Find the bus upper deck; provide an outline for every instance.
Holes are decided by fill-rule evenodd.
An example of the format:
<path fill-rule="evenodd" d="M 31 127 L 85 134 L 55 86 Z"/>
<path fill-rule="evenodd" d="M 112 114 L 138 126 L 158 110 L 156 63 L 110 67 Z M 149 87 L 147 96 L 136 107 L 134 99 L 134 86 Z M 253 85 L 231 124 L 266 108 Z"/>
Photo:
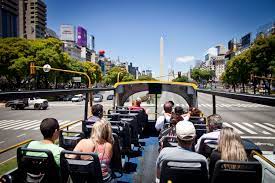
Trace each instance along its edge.
<path fill-rule="evenodd" d="M 155 165 L 157 160 L 159 145 L 159 133 L 155 129 L 156 118 L 163 114 L 158 114 L 158 95 L 165 91 L 176 93 L 184 99 L 190 107 L 198 107 L 197 89 L 194 84 L 171 83 L 165 82 L 154 81 L 150 82 L 139 82 L 117 83 L 114 88 L 108 90 L 114 90 L 114 99 L 113 108 L 102 117 L 111 123 L 114 141 L 113 148 L 113 155 L 110 166 L 112 170 L 112 177 L 118 182 L 151 182 L 155 181 L 156 169 Z M 93 158 L 88 160 L 78 159 L 71 159 L 65 154 L 78 153 L 72 151 L 79 141 L 85 138 L 89 138 L 93 124 L 87 121 L 88 97 L 86 97 L 84 119 L 81 126 L 81 131 L 77 132 L 62 130 L 59 135 L 59 146 L 67 150 L 61 153 L 60 158 L 60 168 L 56 167 L 51 152 L 42 150 L 29 149 L 24 147 L 17 150 L 17 158 L 18 168 L 5 174 L 1 179 L 2 182 L 17 182 L 29 180 L 40 182 L 67 182 L 69 176 L 72 182 L 103 182 L 99 161 L 97 154 L 91 153 L 87 154 Z M 174 160 L 168 160 L 162 163 L 160 178 L 160 182 L 218 182 L 251 180 L 249 182 L 266 182 L 274 180 L 275 177 L 274 164 L 261 155 L 261 150 L 253 148 L 248 152 L 254 157 L 253 161 L 233 161 L 229 162 L 225 161 L 218 161 L 210 181 L 207 165 L 201 161 L 187 160 L 183 161 L 179 159 L 175 165 L 184 163 L 185 167 L 173 165 Z M 148 114 L 144 111 L 131 110 L 126 106 L 122 106 L 132 94 L 148 90 L 148 94 L 155 95 L 155 120 L 148 119 Z M 41 91 L 0 94 L 1 98 L 23 98 L 31 96 L 41 96 L 58 95 L 66 93 L 72 94 L 93 92 L 101 89 L 81 90 Z M 205 117 L 192 117 L 188 120 L 193 123 L 196 129 L 197 138 L 207 132 L 207 121 Z M 162 148 L 176 146 L 177 139 L 172 136 L 163 137 Z M 208 148 L 212 151 L 211 145 L 206 143 L 207 139 L 204 139 L 204 146 L 201 147 L 200 153 L 208 158 L 211 153 Z M 244 167 L 252 167 L 249 171 L 246 169 L 226 169 L 224 165 L 227 163 L 241 165 Z M 43 151 L 48 155 L 45 157 L 27 156 L 27 151 Z M 248 96 L 246 100 L 267 104 L 266 98 L 255 97 L 250 100 Z M 36 180 L 41 178 L 40 176 L 35 180 L 35 176 L 43 174 L 42 180 Z M 199 164 L 199 166 L 193 167 L 187 164 Z M 268 101 L 275 101 L 272 97 Z M 232 97 L 229 93 L 227 97 Z"/>

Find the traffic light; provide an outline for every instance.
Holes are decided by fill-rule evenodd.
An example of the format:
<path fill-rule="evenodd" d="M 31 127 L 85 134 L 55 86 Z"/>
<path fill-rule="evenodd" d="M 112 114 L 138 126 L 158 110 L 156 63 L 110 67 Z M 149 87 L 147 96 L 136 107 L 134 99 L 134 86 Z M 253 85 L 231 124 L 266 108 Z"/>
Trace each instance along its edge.
<path fill-rule="evenodd" d="M 35 62 L 30 62 L 30 73 L 31 75 L 35 75 L 36 71 L 35 64 Z"/>

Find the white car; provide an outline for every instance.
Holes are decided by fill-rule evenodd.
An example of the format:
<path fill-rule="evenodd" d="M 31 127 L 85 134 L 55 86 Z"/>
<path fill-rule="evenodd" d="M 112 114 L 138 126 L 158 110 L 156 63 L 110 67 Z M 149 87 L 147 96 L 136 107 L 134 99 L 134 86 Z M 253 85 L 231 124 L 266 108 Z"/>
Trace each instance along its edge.
<path fill-rule="evenodd" d="M 102 102 L 103 96 L 98 94 L 93 96 L 93 101 L 96 102 Z"/>
<path fill-rule="evenodd" d="M 73 102 L 79 102 L 83 101 L 84 98 L 82 94 L 80 94 L 73 96 L 74 97 L 70 100 Z"/>

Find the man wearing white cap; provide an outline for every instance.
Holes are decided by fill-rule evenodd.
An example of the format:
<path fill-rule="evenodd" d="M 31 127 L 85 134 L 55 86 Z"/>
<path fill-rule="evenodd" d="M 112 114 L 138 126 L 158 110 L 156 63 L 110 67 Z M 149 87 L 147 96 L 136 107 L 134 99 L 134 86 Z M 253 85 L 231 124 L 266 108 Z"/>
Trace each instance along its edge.
<path fill-rule="evenodd" d="M 157 167 L 157 181 L 160 177 L 160 172 L 161 166 L 163 161 L 168 159 L 171 160 L 202 160 L 206 162 L 207 165 L 207 161 L 206 158 L 202 155 L 192 151 L 192 147 L 194 140 L 196 136 L 196 131 L 194 126 L 192 122 L 186 121 L 181 121 L 177 123 L 176 128 L 176 133 L 178 142 L 178 146 L 176 147 L 167 147 L 163 149 L 162 149 L 157 159 L 156 165 Z M 197 166 L 198 165 L 194 165 L 193 166 Z M 190 166 L 192 166 L 192 165 L 191 163 Z"/>

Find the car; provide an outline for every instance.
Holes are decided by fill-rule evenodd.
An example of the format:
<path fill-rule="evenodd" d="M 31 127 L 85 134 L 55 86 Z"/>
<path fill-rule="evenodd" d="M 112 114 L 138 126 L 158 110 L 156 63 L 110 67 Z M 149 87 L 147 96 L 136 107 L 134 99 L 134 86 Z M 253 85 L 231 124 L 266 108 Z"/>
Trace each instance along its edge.
<path fill-rule="evenodd" d="M 80 94 L 73 96 L 74 97 L 70 100 L 73 102 L 80 102 L 84 100 L 82 99 L 84 99 L 82 94 Z"/>
<path fill-rule="evenodd" d="M 93 101 L 96 102 L 102 102 L 103 98 L 103 96 L 99 94 L 97 94 L 93 96 Z"/>
<path fill-rule="evenodd" d="M 107 96 L 107 100 L 113 100 L 114 99 L 114 95 L 112 94 Z"/>
<path fill-rule="evenodd" d="M 15 109 L 15 110 L 19 109 L 23 110 L 25 107 L 29 107 L 33 108 L 37 110 L 41 109 L 46 110 L 48 107 L 48 100 L 46 99 L 42 99 L 33 97 L 31 98 L 26 98 L 20 99 L 9 101 L 6 103 L 6 107 L 11 107 L 11 109 Z"/>

